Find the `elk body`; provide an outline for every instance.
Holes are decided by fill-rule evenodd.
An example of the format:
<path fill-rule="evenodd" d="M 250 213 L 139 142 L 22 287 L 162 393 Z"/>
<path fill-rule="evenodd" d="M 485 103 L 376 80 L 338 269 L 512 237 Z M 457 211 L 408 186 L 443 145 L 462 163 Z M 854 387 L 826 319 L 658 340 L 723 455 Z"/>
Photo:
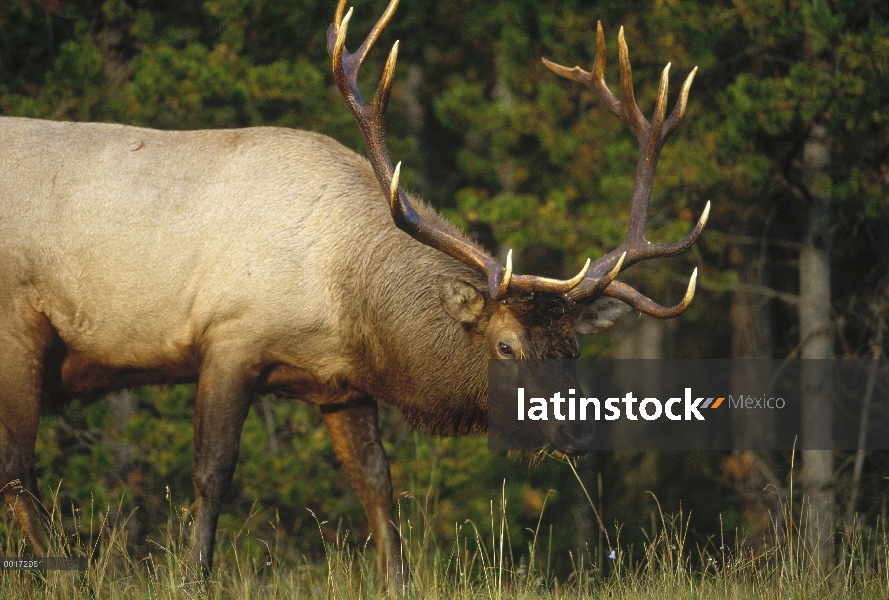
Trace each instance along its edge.
<path fill-rule="evenodd" d="M 367 105 L 357 93 L 357 69 L 395 9 L 395 0 L 355 56 L 343 50 L 347 20 L 342 2 L 328 36 L 336 80 L 367 139 L 370 162 L 323 135 L 279 128 L 169 132 L 106 124 L 63 123 L 17 118 L 0 118 L 0 486 L 37 555 L 45 555 L 33 458 L 41 405 L 137 385 L 196 382 L 193 562 L 209 570 L 221 500 L 234 471 L 242 425 L 255 394 L 272 393 L 317 405 L 366 511 L 379 552 L 381 570 L 391 583 L 403 580 L 400 545 L 392 519 L 392 492 L 388 466 L 377 428 L 377 401 L 396 407 L 413 426 L 446 435 L 486 431 L 487 358 L 573 358 L 577 353 L 576 334 L 602 331 L 631 306 L 659 317 L 675 316 L 689 305 L 695 280 L 680 305 L 665 309 L 615 279 L 620 269 L 642 259 L 674 255 L 690 247 L 703 227 L 707 212 L 684 241 L 654 246 L 644 240 L 644 224 L 654 167 L 663 141 L 682 117 L 690 76 L 673 116 L 664 122 L 665 77 L 652 126 L 635 109 L 625 46 L 621 37 L 622 102 L 615 99 L 600 80 L 604 61 L 601 27 L 595 77 L 578 69 L 550 68 L 596 89 L 608 108 L 634 128 L 642 148 L 627 242 L 564 282 L 512 274 L 432 211 L 401 192 L 384 143 L 384 114 L 394 67 L 394 51 L 374 101 Z M 570 454 L 587 443 L 583 430 L 549 431 L 551 445 Z"/>

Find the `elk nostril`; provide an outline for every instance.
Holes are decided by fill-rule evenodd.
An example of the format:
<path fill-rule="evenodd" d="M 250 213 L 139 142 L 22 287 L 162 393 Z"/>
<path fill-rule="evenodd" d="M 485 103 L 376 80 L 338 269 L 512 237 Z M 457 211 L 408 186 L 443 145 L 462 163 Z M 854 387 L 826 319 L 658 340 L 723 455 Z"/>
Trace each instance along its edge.
<path fill-rule="evenodd" d="M 575 456 L 585 454 L 590 448 L 593 438 L 593 433 L 590 429 L 585 427 L 581 428 L 565 424 L 560 424 L 556 430 L 559 439 L 554 444 L 558 449 L 567 454 Z"/>

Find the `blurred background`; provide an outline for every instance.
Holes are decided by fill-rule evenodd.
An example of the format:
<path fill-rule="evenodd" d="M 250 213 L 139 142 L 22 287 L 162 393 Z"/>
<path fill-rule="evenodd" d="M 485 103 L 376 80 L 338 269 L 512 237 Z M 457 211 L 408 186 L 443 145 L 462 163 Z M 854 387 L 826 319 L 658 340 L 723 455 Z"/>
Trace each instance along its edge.
<path fill-rule="evenodd" d="M 630 130 L 601 108 L 590 90 L 556 77 L 539 60 L 592 67 L 597 19 L 607 35 L 607 82 L 617 91 L 617 32 L 624 26 L 639 107 L 650 116 L 662 68 L 671 61 L 670 110 L 687 73 L 698 66 L 685 120 L 663 150 L 652 197 L 649 240 L 677 241 L 693 226 L 708 200 L 714 202 L 709 225 L 692 251 L 679 258 L 634 267 L 621 278 L 666 306 L 679 300 L 693 267 L 699 268 L 698 293 L 688 312 L 669 322 L 631 315 L 607 334 L 584 340 L 583 356 L 638 358 L 881 358 L 885 354 L 889 283 L 889 10 L 884 0 L 573 1 L 524 0 L 490 3 L 461 0 L 403 0 L 379 46 L 402 40 L 387 128 L 393 161 L 404 160 L 402 182 L 501 257 L 514 247 L 518 271 L 562 278 L 619 244 L 625 232 L 638 148 Z M 321 131 L 363 154 L 363 142 L 332 81 L 325 39 L 336 3 L 295 0 L 32 0 L 0 0 L 0 114 L 59 120 L 104 121 L 167 129 L 223 128 L 271 125 Z M 721 538 L 762 545 L 789 499 L 799 504 L 801 488 L 829 517 L 825 537 L 855 515 L 870 527 L 886 521 L 888 454 L 862 451 L 795 456 L 796 496 L 790 498 L 791 455 L 766 452 L 602 452 L 583 458 L 576 467 L 612 535 L 620 523 L 622 542 L 640 547 L 659 521 L 655 495 L 665 513 L 691 515 L 688 538 L 703 547 Z M 141 388 L 46 413 L 37 446 L 38 473 L 45 495 L 56 494 L 64 509 L 93 506 L 126 516 L 136 553 L 171 515 L 191 502 L 193 386 Z M 380 419 L 401 512 L 445 549 L 468 523 L 487 524 L 505 496 L 510 542 L 518 555 L 526 550 L 531 530 L 548 535 L 555 570 L 570 571 L 569 552 L 600 547 L 599 527 L 571 469 L 551 458 L 538 464 L 488 451 L 485 438 L 438 439 L 411 432 L 389 408 Z M 314 561 L 324 556 L 321 537 L 342 534 L 362 545 L 368 532 L 361 506 L 336 460 L 316 409 L 264 396 L 256 400 L 245 428 L 241 456 L 219 529 L 226 536 L 253 526 Z M 385 8 L 385 1 L 356 1 L 348 45 L 355 48 Z M 375 51 L 361 73 L 366 98 L 376 86 L 386 51 Z M 739 422 L 737 436 L 758 436 Z M 320 530 L 308 508 L 328 523 Z"/>

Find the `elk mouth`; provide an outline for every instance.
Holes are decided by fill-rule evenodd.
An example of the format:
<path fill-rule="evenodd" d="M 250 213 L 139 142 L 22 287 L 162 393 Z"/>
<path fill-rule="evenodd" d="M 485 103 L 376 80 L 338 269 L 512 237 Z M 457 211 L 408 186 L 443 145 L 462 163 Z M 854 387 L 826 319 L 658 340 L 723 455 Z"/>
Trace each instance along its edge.
<path fill-rule="evenodd" d="M 568 460 L 581 458 L 585 456 L 590 452 L 591 448 L 592 436 L 589 439 L 584 441 L 573 447 L 565 448 L 561 448 L 549 445 L 541 451 L 548 453 L 560 460 Z"/>
<path fill-rule="evenodd" d="M 562 460 L 566 460 L 582 458 L 588 454 L 589 450 L 588 447 L 580 450 L 571 452 L 570 453 L 562 450 L 552 450 L 551 453 L 555 458 Z"/>
<path fill-rule="evenodd" d="M 569 460 L 583 457 L 592 449 L 593 435 L 593 427 L 588 427 L 589 423 L 575 423 L 573 428 L 559 427 L 553 432 L 545 432 L 547 439 L 546 444 L 538 452 L 548 454 L 560 460 Z"/>

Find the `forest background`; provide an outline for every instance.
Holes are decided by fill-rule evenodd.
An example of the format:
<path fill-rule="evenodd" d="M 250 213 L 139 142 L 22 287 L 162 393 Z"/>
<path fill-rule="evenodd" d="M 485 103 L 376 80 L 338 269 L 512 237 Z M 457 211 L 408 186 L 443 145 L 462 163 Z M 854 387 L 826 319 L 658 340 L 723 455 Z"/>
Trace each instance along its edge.
<path fill-rule="evenodd" d="M 672 61 L 671 104 L 686 73 L 698 65 L 685 122 L 666 145 L 654 186 L 649 240 L 680 240 L 711 199 L 711 222 L 692 252 L 664 264 L 631 269 L 625 279 L 665 305 L 678 300 L 693 266 L 700 270 L 698 293 L 689 311 L 671 322 L 631 316 L 608 334 L 584 340 L 584 357 L 776 358 L 884 356 L 889 288 L 889 7 L 880 0 L 554 1 L 403 0 L 381 44 L 402 40 L 387 128 L 393 159 L 404 161 L 403 182 L 499 255 L 514 247 L 519 271 L 561 277 L 619 244 L 625 231 L 637 152 L 632 134 L 597 103 L 589 90 L 559 79 L 543 67 L 540 58 L 591 68 L 597 19 L 602 21 L 608 46 L 607 81 L 617 90 L 617 28 L 625 27 L 640 108 L 650 115 L 661 69 Z M 324 38 L 336 3 L 295 0 L 70 0 L 0 1 L 0 114 L 63 120 L 117 122 L 168 130 L 279 125 L 325 133 L 363 154 L 362 138 L 333 84 Z M 125 516 L 136 553 L 169 516 L 191 502 L 193 386 L 143 388 L 45 413 L 36 450 L 42 491 L 65 507 L 106 507 Z M 570 570 L 568 551 L 597 544 L 597 527 L 590 507 L 567 465 L 548 459 L 539 466 L 487 450 L 485 438 L 438 439 L 412 432 L 387 408 L 380 421 L 402 511 L 431 531 L 445 549 L 468 521 L 486 524 L 503 493 L 514 552 L 525 552 L 530 530 L 550 531 L 552 561 Z M 690 538 L 703 546 L 723 533 L 761 544 L 788 493 L 791 456 L 779 453 L 600 452 L 580 460 L 577 469 L 601 508 L 605 525 L 623 524 L 622 541 L 641 547 L 657 509 L 650 490 L 667 513 L 691 514 Z M 322 538 L 344 530 L 360 546 L 368 536 L 365 518 L 314 408 L 265 396 L 256 400 L 244 429 L 240 461 L 220 525 L 223 537 L 251 527 L 268 532 L 312 561 L 322 559 Z M 801 476 L 830 509 L 834 525 L 856 512 L 865 525 L 887 519 L 889 457 L 885 452 L 804 455 Z M 356 2 L 349 43 L 353 47 L 385 9 L 383 0 Z M 375 86 L 385 55 L 379 50 L 363 69 L 362 81 Z M 320 534 L 313 514 L 328 522 Z"/>

